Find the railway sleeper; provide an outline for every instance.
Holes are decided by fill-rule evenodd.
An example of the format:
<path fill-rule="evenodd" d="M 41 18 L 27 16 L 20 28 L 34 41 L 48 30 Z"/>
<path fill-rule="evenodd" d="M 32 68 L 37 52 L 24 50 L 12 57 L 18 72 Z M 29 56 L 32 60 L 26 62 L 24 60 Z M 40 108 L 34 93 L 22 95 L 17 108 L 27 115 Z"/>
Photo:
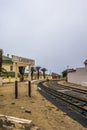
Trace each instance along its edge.
<path fill-rule="evenodd" d="M 87 106 L 87 104 L 85 103 L 78 103 L 79 106 Z"/>
<path fill-rule="evenodd" d="M 71 105 L 71 108 L 82 115 L 86 117 L 87 117 L 87 112 L 81 109 L 79 109 L 75 106 Z"/>

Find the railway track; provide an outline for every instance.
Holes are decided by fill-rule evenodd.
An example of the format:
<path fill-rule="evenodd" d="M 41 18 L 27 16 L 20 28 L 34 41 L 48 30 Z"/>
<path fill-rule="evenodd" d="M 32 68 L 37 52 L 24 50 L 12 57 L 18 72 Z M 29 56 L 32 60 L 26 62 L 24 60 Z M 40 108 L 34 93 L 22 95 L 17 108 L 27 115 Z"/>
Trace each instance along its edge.
<path fill-rule="evenodd" d="M 68 89 L 72 89 L 72 91 L 79 92 L 80 93 L 87 94 L 87 90 L 83 90 L 78 88 L 74 88 L 69 86 L 65 86 L 61 85 L 61 87 L 65 89 L 65 88 Z"/>
<path fill-rule="evenodd" d="M 56 101 L 60 100 L 68 104 L 68 107 L 79 113 L 81 115 L 85 117 L 86 119 L 87 117 L 87 101 L 80 99 L 76 97 L 72 96 L 68 94 L 63 93 L 59 91 L 55 90 L 52 88 L 48 87 L 43 84 L 43 82 L 40 82 L 38 85 L 42 91 L 46 93 L 47 94 L 48 94 L 54 98 L 55 98 Z"/>
<path fill-rule="evenodd" d="M 53 85 L 61 89 L 67 89 L 71 90 L 75 92 L 78 92 L 83 94 L 87 94 L 87 90 L 80 89 L 78 88 L 74 88 L 70 86 L 64 86 L 57 83 L 59 82 L 55 80 L 55 84 L 54 81 L 51 81 L 47 83 L 49 85 L 47 86 L 52 86 L 53 88 Z"/>
<path fill-rule="evenodd" d="M 66 86 L 58 84 L 58 81 L 54 81 L 50 80 L 49 82 L 45 82 L 47 83 L 45 84 L 51 88 L 55 89 L 55 90 L 63 92 L 68 94 L 69 92 L 69 96 L 70 95 L 80 98 L 78 99 L 83 99 L 87 101 L 87 90 L 79 89 L 80 88 L 75 88 L 70 86 Z"/>

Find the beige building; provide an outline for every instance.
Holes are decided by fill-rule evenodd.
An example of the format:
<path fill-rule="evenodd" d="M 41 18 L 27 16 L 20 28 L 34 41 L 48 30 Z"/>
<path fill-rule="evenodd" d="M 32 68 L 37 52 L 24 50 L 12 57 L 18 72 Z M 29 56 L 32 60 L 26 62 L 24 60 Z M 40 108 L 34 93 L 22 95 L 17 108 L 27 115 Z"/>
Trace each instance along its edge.
<path fill-rule="evenodd" d="M 13 72 L 14 71 L 13 66 L 12 58 L 11 58 L 8 56 L 2 56 L 2 67 L 8 72 Z"/>
<path fill-rule="evenodd" d="M 87 86 L 87 60 L 85 60 L 84 65 L 85 63 L 85 67 L 81 68 L 77 68 L 76 70 L 72 69 L 68 71 L 68 76 L 67 74 L 68 82 L 73 83 L 84 86 Z"/>
<path fill-rule="evenodd" d="M 30 68 L 35 65 L 35 60 L 31 59 L 23 58 L 24 57 L 15 56 L 13 55 L 11 59 L 9 56 L 3 56 L 2 59 L 2 68 L 4 68 L 9 75 L 7 76 L 12 75 L 16 74 L 14 73 L 19 73 L 19 67 L 24 67 L 29 66 L 29 69 L 28 69 L 30 73 Z"/>

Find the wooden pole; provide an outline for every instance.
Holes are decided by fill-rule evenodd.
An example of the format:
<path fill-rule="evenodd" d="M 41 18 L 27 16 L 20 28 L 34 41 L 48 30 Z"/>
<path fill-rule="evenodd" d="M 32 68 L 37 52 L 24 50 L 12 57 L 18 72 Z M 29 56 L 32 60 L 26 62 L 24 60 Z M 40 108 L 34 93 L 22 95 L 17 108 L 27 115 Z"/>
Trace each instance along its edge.
<path fill-rule="evenodd" d="M 31 65 L 29 63 L 29 67 L 28 71 L 29 69 L 28 76 L 28 96 L 31 97 Z"/>
<path fill-rule="evenodd" d="M 28 81 L 28 96 L 31 97 L 31 81 Z"/>
<path fill-rule="evenodd" d="M 15 81 L 15 97 L 17 100 L 18 96 L 18 81 Z"/>
<path fill-rule="evenodd" d="M 18 96 L 18 83 L 17 79 L 18 75 L 18 67 L 16 62 L 15 65 L 15 97 L 17 100 Z"/>

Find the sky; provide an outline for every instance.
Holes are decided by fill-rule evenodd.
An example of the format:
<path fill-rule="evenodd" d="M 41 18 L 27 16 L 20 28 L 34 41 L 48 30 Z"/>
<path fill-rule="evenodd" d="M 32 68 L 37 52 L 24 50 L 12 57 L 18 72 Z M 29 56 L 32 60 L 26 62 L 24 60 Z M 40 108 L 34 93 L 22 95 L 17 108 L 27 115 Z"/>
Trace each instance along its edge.
<path fill-rule="evenodd" d="M 4 55 L 11 54 L 9 55 L 14 55 L 32 59 L 36 60 L 35 61 L 35 66 L 45 67 L 47 69 L 49 73 L 53 72 L 60 73 L 64 70 L 68 68 L 75 68 L 82 67 L 84 66 L 83 62 L 87 59 L 87 0 L 0 0 L 0 48 L 3 49 Z"/>

